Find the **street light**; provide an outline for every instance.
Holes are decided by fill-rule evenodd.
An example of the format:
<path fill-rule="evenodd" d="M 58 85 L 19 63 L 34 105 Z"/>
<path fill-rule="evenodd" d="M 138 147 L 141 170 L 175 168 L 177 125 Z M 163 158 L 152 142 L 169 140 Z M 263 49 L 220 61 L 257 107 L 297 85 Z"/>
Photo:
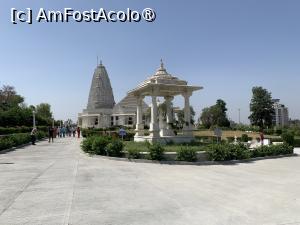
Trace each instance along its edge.
<path fill-rule="evenodd" d="M 33 128 L 36 128 L 35 113 L 36 114 L 35 110 L 32 111 L 33 117 Z"/>

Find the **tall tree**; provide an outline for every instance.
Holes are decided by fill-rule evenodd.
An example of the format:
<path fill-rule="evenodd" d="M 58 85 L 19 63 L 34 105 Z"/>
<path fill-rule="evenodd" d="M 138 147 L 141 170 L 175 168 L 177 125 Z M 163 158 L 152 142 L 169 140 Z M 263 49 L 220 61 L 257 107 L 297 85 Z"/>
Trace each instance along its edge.
<path fill-rule="evenodd" d="M 45 119 L 50 120 L 52 119 L 52 115 L 51 108 L 50 104 L 46 103 L 40 103 L 40 104 L 36 106 L 36 112 L 37 116 L 38 116 Z"/>
<path fill-rule="evenodd" d="M 201 115 L 199 119 L 203 125 L 204 127 L 209 128 L 213 126 L 228 127 L 230 126 L 230 122 L 227 117 L 227 113 L 226 102 L 221 99 L 216 100 L 216 104 L 210 107 L 204 108 Z"/>
<path fill-rule="evenodd" d="M 5 85 L 0 89 L 0 108 L 3 110 L 7 110 L 11 108 L 16 107 L 20 104 L 24 102 L 24 98 L 16 93 L 15 89 L 13 86 Z"/>
<path fill-rule="evenodd" d="M 251 114 L 249 117 L 250 121 L 252 125 L 258 126 L 262 129 L 263 129 L 272 125 L 272 119 L 275 112 L 274 111 L 271 93 L 262 87 L 253 87 L 252 91 L 253 95 L 251 100 L 250 107 Z"/>

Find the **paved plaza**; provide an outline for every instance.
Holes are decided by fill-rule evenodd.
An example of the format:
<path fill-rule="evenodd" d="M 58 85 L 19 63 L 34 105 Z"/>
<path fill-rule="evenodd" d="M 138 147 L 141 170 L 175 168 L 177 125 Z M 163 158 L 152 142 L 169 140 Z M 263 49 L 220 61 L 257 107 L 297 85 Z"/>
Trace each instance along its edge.
<path fill-rule="evenodd" d="M 300 224 L 300 157 L 290 157 L 264 160 L 240 164 L 228 165 L 193 166 L 189 165 L 166 165 L 117 161 L 100 158 L 88 157 L 80 151 L 80 140 L 71 138 L 55 140 L 53 145 L 45 141 L 5 154 L 0 154 L 0 225 L 7 225 L 105 225 L 145 225 L 149 224 L 166 225 L 211 225 L 245 225 L 249 224 L 262 225 L 280 224 L 291 225 Z"/>

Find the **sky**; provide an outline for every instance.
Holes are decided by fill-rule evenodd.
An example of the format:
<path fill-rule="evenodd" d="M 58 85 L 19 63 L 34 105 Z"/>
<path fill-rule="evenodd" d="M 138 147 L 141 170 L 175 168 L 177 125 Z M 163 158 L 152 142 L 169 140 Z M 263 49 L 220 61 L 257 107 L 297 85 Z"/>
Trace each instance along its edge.
<path fill-rule="evenodd" d="M 97 56 L 102 60 L 109 74 L 116 102 L 120 101 L 128 91 L 134 88 L 157 70 L 162 57 L 168 72 L 193 85 L 204 86 L 203 90 L 194 93 L 190 100 L 198 116 L 204 107 L 212 106 L 221 97 L 227 104 L 229 118 L 238 122 L 238 109 L 241 108 L 241 122 L 249 123 L 249 104 L 252 96 L 251 89 L 255 86 L 262 86 L 272 93 L 272 98 L 279 98 L 288 108 L 292 119 L 300 118 L 300 105 L 299 101 L 300 91 L 300 1 L 296 0 L 195 0 L 175 1 L 147 0 L 97 0 L 50 0 L 2 0 L 0 4 L 0 85 L 12 85 L 24 97 L 27 104 L 34 105 L 44 102 L 51 104 L 55 119 L 65 119 L 70 118 L 76 121 L 77 115 L 86 106 L 93 73 L 97 63 Z M 41 7 L 47 10 L 62 10 L 69 7 L 80 11 L 101 8 L 114 11 L 131 9 L 141 11 L 145 8 L 152 8 L 156 13 L 155 22 L 123 23 L 88 23 L 84 22 L 54 23 L 12 24 L 11 19 L 11 8 L 22 10 L 30 7 L 35 14 Z M 176 106 L 183 106 L 183 97 L 177 97 L 174 102 Z"/>

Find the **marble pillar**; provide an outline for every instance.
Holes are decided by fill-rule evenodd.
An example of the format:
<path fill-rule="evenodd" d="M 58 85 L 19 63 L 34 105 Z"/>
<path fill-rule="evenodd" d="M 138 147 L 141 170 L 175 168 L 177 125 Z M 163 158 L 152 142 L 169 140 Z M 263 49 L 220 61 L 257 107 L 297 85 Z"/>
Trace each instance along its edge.
<path fill-rule="evenodd" d="M 137 100 L 137 107 L 136 124 L 136 130 L 135 128 L 136 133 L 135 136 L 142 136 L 144 135 L 144 131 L 143 116 L 143 109 L 142 111 L 143 98 L 145 97 L 139 96 Z"/>
<path fill-rule="evenodd" d="M 187 92 L 183 94 L 184 100 L 184 119 L 185 123 L 183 127 L 183 135 L 186 136 L 192 137 L 193 135 L 193 130 L 190 119 L 191 121 L 190 104 L 190 99 L 191 93 L 189 92 Z"/>
<path fill-rule="evenodd" d="M 158 115 L 157 104 L 157 97 L 154 95 L 152 95 L 151 98 L 152 98 L 151 113 L 151 119 L 149 133 L 150 131 L 150 136 L 153 137 L 159 137 L 159 128 L 157 120 Z"/>

